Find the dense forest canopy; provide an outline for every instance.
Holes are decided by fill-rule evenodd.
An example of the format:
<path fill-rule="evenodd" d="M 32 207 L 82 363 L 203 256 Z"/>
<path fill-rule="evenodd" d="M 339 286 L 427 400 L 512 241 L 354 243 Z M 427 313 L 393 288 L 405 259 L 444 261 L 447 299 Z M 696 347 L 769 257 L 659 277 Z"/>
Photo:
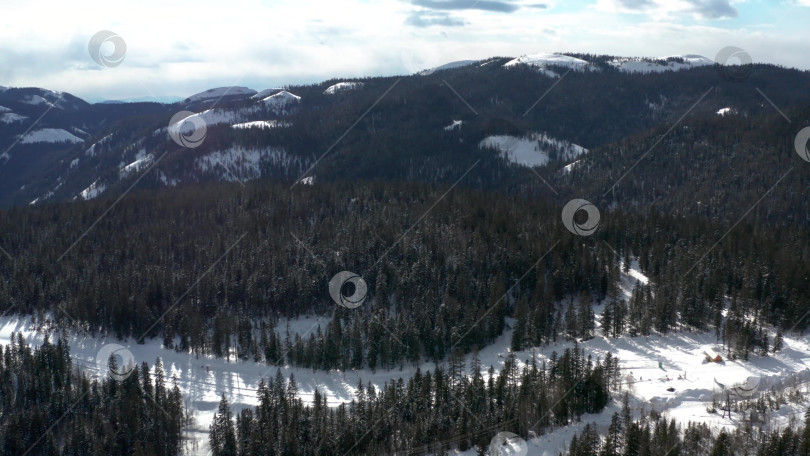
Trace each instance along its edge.
<path fill-rule="evenodd" d="M 738 225 L 658 213 L 605 212 L 594 236 L 575 236 L 562 225 L 561 209 L 552 203 L 457 187 L 452 189 L 412 183 L 361 183 L 289 187 L 283 184 L 190 186 L 169 191 L 131 194 L 93 226 L 110 204 L 106 201 L 7 210 L 0 222 L 3 246 L 16 260 L 0 263 L 0 297 L 10 307 L 81 330 L 143 339 L 157 337 L 176 349 L 327 369 L 345 367 L 388 368 L 422 359 L 443 360 L 453 348 L 465 352 L 486 346 L 504 331 L 507 316 L 517 318 L 514 348 L 538 345 L 562 338 L 589 338 L 595 334 L 590 303 L 606 301 L 614 315 L 612 337 L 670 331 L 682 326 L 721 331 L 721 313 L 728 307 L 732 316 L 753 318 L 754 330 L 764 323 L 798 331 L 807 327 L 806 304 L 809 295 L 807 228 L 785 227 L 776 230 L 744 222 Z M 356 310 L 336 306 L 328 292 L 329 279 L 342 269 L 359 273 L 370 287 L 367 301 Z M 312 314 L 331 315 L 331 322 L 298 340 L 272 328 L 279 318 Z M 653 281 L 638 285 L 628 303 L 620 297 L 616 285 L 622 271 L 634 258 Z M 569 303 L 576 296 L 579 309 Z"/>

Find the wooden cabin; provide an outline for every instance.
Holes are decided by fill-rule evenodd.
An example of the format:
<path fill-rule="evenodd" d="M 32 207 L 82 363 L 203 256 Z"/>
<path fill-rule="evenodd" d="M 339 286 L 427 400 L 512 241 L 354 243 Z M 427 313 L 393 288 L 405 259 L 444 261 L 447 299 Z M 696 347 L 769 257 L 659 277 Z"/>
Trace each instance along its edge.
<path fill-rule="evenodd" d="M 723 362 L 723 360 L 721 356 L 711 349 L 707 349 L 703 352 L 708 362 L 712 362 L 717 363 Z"/>

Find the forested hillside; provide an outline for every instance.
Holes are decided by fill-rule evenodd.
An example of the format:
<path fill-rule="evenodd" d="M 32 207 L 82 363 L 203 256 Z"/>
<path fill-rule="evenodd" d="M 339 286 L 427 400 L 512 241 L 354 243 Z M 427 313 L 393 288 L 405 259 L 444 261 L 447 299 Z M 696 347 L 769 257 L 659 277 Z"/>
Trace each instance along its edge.
<path fill-rule="evenodd" d="M 702 218 L 660 214 L 606 213 L 593 237 L 575 236 L 563 227 L 559 208 L 552 203 L 455 188 L 442 198 L 447 188 L 407 183 L 301 185 L 292 191 L 284 184 L 193 186 L 164 192 L 131 194 L 93 226 L 108 207 L 105 201 L 7 210 L 0 221 L 3 248 L 15 259 L 0 264 L 2 299 L 17 311 L 53 320 L 63 327 L 142 340 L 156 337 L 179 350 L 325 369 L 353 367 L 388 368 L 422 359 L 441 360 L 454 351 L 466 352 L 486 346 L 504 331 L 506 317 L 516 317 L 515 350 L 567 337 L 583 339 L 594 336 L 592 302 L 607 301 L 612 317 L 610 337 L 669 331 L 683 326 L 720 331 L 725 308 L 741 325 L 724 327 L 727 339 L 744 330 L 756 333 L 762 323 L 800 331 L 808 325 L 804 304 L 809 298 L 807 228 L 786 227 L 776 230 L 745 223 L 735 226 Z M 368 299 L 357 310 L 336 306 L 328 294 L 328 280 L 342 269 L 357 272 L 369 285 Z M 279 318 L 313 314 L 331 315 L 331 322 L 299 339 L 271 330 Z M 617 291 L 620 260 L 633 258 L 652 279 L 651 284 L 639 284 L 627 303 Z M 747 336 L 739 350 L 752 350 L 760 342 Z"/>
<path fill-rule="evenodd" d="M 573 436 L 567 455 L 572 456 L 629 456 L 633 455 L 732 456 L 743 454 L 755 456 L 810 456 L 810 411 L 805 413 L 803 421 L 796 416 L 785 429 L 768 431 L 759 429 L 750 422 L 741 423 L 736 429 L 714 432 L 710 427 L 698 422 L 681 423 L 654 415 L 637 420 L 633 419 L 625 397 L 623 410 L 613 414 L 607 432 L 603 436 L 593 427 L 588 424 L 580 434 Z"/>
<path fill-rule="evenodd" d="M 70 356 L 70 348 L 62 338 L 54 345 L 46 341 L 41 347 L 31 348 L 19 333 L 8 346 L 0 346 L 0 377 L 3 386 L 0 390 L 0 454 L 9 456 L 30 455 L 81 455 L 90 454 L 177 455 L 181 446 L 181 435 L 185 421 L 180 392 L 176 385 L 168 385 L 160 360 L 154 367 L 154 381 L 151 367 L 144 362 L 141 366 L 135 366 L 122 381 L 106 375 L 99 379 L 92 379 L 78 369 Z M 117 370 L 114 364 L 109 367 L 113 372 Z"/>
<path fill-rule="evenodd" d="M 314 403 L 306 406 L 297 397 L 294 377 L 286 381 L 279 373 L 272 381 L 260 385 L 258 394 L 260 405 L 254 409 L 245 409 L 237 415 L 235 424 L 224 396 L 210 430 L 211 449 L 214 456 L 279 454 L 322 455 L 366 454 L 434 454 L 456 448 L 463 451 L 473 447 L 486 448 L 496 430 L 523 435 L 565 425 L 585 414 L 600 412 L 618 388 L 619 379 L 618 359 L 608 354 L 604 360 L 587 358 L 577 347 L 559 356 L 555 353 L 549 366 L 535 364 L 519 369 L 513 356 L 507 359 L 502 370 L 495 372 L 491 366 L 485 380 L 476 357 L 468 370 L 458 359 L 451 363 L 448 369 L 422 373 L 419 369 L 410 380 L 387 384 L 379 391 L 372 386 L 358 385 L 357 399 L 336 408 L 328 408 L 325 397 L 316 391 Z"/>
<path fill-rule="evenodd" d="M 17 334 L 0 353 L 0 454 L 176 454 L 183 449 L 182 429 L 196 424 L 184 404 L 210 421 L 192 432 L 206 436 L 213 455 L 440 453 L 453 450 L 483 453 L 496 431 L 536 440 L 563 427 L 573 456 L 729 455 L 744 449 L 750 455 L 808 454 L 810 434 L 791 421 L 789 428 L 713 432 L 704 424 L 675 423 L 658 412 L 704 401 L 711 415 L 715 385 L 726 386 L 708 374 L 687 384 L 685 366 L 723 375 L 725 361 L 736 371 L 799 383 L 807 346 L 801 336 L 810 324 L 810 154 L 796 142 L 810 122 L 810 80 L 806 71 L 757 64 L 738 68 L 744 77 L 729 78 L 721 65 L 688 65 L 683 57 L 644 64 L 684 66 L 683 70 L 646 73 L 623 71 L 611 55 L 551 54 L 542 57 L 562 65 L 534 66 L 499 57 L 406 76 L 343 79 L 258 91 L 242 87 L 213 89 L 173 104 L 91 105 L 69 94 L 31 88 L 0 91 L 0 140 L 8 143 L 0 157 L 0 310 L 3 330 L 112 340 L 175 357 L 166 369 L 186 383 L 169 387 L 162 363 L 141 365 L 126 379 L 92 381 L 74 365 L 65 339 L 32 348 Z M 635 399 L 657 406 L 633 418 L 627 401 L 608 426 L 578 426 L 589 416 L 611 417 L 619 393 L 644 388 Z M 39 116 L 37 106 L 55 111 L 33 131 L 22 121 Z M 758 398 L 747 405 L 763 414 L 781 404 Z M 311 401 L 301 396 L 294 373 L 306 373 Z M 806 392 L 796 388 L 790 405 L 806 408 Z M 188 128 L 203 138 L 189 146 Z M 347 387 L 347 372 L 361 381 Z M 352 283 L 332 283 L 351 275 Z"/>

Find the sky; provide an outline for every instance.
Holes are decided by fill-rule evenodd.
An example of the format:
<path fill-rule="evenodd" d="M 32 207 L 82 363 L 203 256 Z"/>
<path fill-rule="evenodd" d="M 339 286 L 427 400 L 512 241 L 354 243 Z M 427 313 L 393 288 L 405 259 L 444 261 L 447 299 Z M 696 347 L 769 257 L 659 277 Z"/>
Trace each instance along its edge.
<path fill-rule="evenodd" d="M 215 86 L 245 86 L 258 90 L 296 84 L 316 83 L 335 78 L 408 74 L 456 60 L 479 59 L 495 56 L 517 56 L 541 52 L 581 52 L 627 56 L 659 57 L 697 53 L 713 59 L 722 48 L 735 45 L 749 54 L 754 61 L 810 70 L 810 0 L 272 0 L 200 0 L 78 1 L 3 0 L 0 18 L 0 86 L 41 87 L 71 93 L 90 101 L 176 96 L 185 97 Z M 107 56 L 127 48 L 117 66 L 96 63 L 87 46 L 99 31 L 109 31 L 120 37 L 102 43 L 96 55 Z"/>

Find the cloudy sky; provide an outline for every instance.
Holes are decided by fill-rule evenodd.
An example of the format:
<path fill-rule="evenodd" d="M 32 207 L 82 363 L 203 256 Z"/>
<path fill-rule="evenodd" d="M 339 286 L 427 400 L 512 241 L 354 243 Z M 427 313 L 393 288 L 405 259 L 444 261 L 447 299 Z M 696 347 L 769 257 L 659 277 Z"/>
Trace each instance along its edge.
<path fill-rule="evenodd" d="M 119 0 L 56 2 L 52 0 L 2 0 L 0 20 L 0 86 L 35 86 L 67 91 L 91 101 L 158 96 L 186 96 L 215 86 L 244 85 L 258 90 L 290 84 L 319 82 L 330 78 L 404 74 L 456 60 L 550 52 L 577 52 L 656 57 L 680 54 L 699 54 L 712 58 L 725 46 L 737 46 L 747 51 L 754 60 L 810 70 L 810 0 L 311 0 L 230 0 L 226 1 L 144 0 L 133 2 Z M 114 31 L 127 44 L 124 62 L 113 68 L 101 66 L 89 56 L 88 42 L 100 30 Z M 112 42 L 105 43 L 100 50 L 107 55 L 115 49 Z"/>

